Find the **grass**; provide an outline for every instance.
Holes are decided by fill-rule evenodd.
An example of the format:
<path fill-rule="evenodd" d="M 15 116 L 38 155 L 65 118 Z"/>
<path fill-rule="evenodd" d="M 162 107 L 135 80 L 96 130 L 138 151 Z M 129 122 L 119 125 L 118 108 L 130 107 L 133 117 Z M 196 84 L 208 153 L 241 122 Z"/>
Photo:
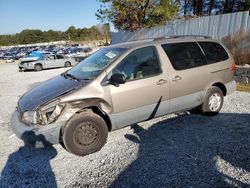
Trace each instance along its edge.
<path fill-rule="evenodd" d="M 250 93 L 250 84 L 237 83 L 237 91 L 241 91 L 248 92 Z"/>

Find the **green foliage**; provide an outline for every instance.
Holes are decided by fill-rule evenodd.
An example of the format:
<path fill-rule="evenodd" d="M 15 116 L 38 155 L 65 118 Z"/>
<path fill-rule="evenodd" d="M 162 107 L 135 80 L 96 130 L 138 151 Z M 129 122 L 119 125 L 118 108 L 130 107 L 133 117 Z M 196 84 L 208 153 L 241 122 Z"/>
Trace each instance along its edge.
<path fill-rule="evenodd" d="M 180 8 L 179 13 L 180 15 L 187 16 L 204 16 L 217 14 L 221 14 L 237 12 L 242 11 L 248 11 L 250 8 L 250 0 L 177 0 L 178 3 Z"/>
<path fill-rule="evenodd" d="M 36 30 L 26 29 L 14 35 L 0 35 L 0 45 L 3 46 L 11 45 L 24 44 L 31 44 L 35 43 L 48 42 L 64 40 L 68 40 L 77 42 L 79 41 L 100 40 L 105 40 L 107 41 L 111 39 L 110 29 L 109 24 L 100 24 L 97 29 L 97 26 L 93 26 L 90 28 L 75 28 L 74 26 L 70 26 L 65 32 L 49 30 L 47 31 Z"/>
<path fill-rule="evenodd" d="M 102 4 L 101 8 L 97 11 L 96 15 L 99 20 L 104 21 L 112 22 L 117 29 L 121 29 L 133 31 L 141 28 L 150 27 L 166 23 L 166 21 L 173 19 L 176 15 L 178 11 L 178 5 L 171 0 L 99 0 Z"/>
<path fill-rule="evenodd" d="M 23 44 L 28 44 L 34 42 L 32 41 L 41 42 L 44 40 L 43 32 L 40 30 L 33 30 L 25 29 L 27 30 L 23 30 L 20 34 L 19 32 L 18 39 L 18 41 Z"/>

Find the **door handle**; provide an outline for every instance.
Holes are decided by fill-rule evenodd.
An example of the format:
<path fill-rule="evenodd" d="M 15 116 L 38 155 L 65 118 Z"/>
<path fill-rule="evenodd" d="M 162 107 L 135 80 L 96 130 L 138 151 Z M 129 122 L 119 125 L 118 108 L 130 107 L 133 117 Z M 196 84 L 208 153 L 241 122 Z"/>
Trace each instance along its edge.
<path fill-rule="evenodd" d="M 162 85 L 167 83 L 168 81 L 169 80 L 160 79 L 157 83 L 157 85 Z"/>
<path fill-rule="evenodd" d="M 173 81 L 177 81 L 182 80 L 182 77 L 178 76 L 176 76 L 171 80 Z"/>

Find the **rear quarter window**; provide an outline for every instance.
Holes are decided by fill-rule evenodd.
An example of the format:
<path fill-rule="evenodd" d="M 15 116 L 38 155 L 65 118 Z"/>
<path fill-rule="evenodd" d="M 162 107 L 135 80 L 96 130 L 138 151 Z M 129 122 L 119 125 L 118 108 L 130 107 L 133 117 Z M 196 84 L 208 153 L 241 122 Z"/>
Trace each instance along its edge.
<path fill-rule="evenodd" d="M 227 53 L 223 47 L 218 43 L 214 42 L 198 42 L 205 54 L 207 61 L 208 64 L 210 64 L 226 60 L 229 58 Z"/>

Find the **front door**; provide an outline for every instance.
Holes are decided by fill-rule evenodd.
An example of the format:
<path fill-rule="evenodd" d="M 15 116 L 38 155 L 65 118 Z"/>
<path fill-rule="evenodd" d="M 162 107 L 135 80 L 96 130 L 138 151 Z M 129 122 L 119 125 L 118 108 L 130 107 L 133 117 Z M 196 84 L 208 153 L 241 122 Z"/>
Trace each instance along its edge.
<path fill-rule="evenodd" d="M 55 55 L 48 55 L 47 59 L 45 62 L 44 60 L 45 68 L 55 68 Z"/>
<path fill-rule="evenodd" d="M 116 128 L 119 128 L 142 121 L 153 118 L 162 114 L 167 113 L 168 109 L 169 88 L 168 84 L 168 80 L 167 76 L 163 74 L 161 64 L 157 52 L 156 48 L 152 46 L 137 49 L 132 52 L 117 66 L 116 66 L 112 72 L 112 74 L 117 73 L 121 73 L 125 75 L 126 79 L 126 83 L 118 86 L 110 85 L 108 86 L 112 97 L 113 111 L 111 115 L 112 122 L 116 124 Z"/>

